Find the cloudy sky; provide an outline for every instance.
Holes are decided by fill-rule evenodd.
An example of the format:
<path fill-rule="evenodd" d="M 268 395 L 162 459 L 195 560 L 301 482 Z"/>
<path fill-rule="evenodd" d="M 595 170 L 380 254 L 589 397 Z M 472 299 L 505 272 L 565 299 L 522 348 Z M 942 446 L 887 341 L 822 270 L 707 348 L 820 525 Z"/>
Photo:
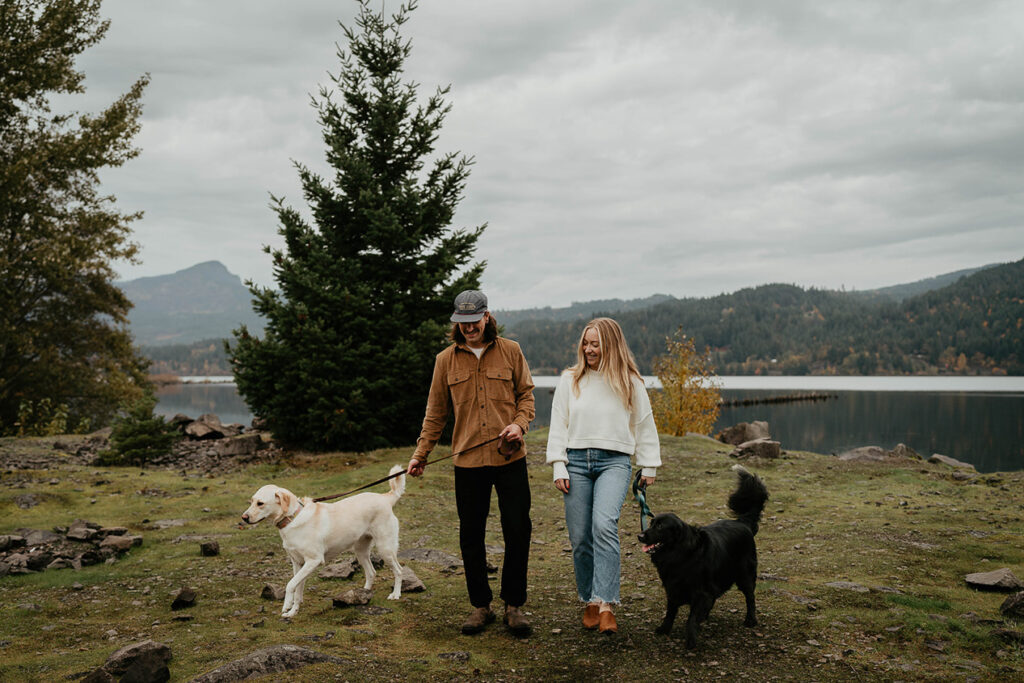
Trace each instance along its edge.
<path fill-rule="evenodd" d="M 454 224 L 462 228 L 488 223 L 477 252 L 488 264 L 483 284 L 495 309 L 567 305 L 574 301 L 664 293 L 679 297 L 708 296 L 774 281 L 826 288 L 869 289 L 1024 256 L 1024 2 L 976 0 L 850 0 L 843 2 L 763 0 L 422 0 L 402 32 L 414 45 L 406 73 L 424 97 L 450 83 L 452 109 L 439 140 L 438 151 L 460 151 L 476 161 Z M 324 149 L 310 97 L 338 68 L 335 43 L 344 41 L 338 21 L 351 25 L 357 5 L 346 0 L 104 0 L 102 14 L 113 22 L 106 39 L 81 57 L 88 93 L 73 100 L 79 111 L 95 111 L 113 100 L 144 72 L 150 73 L 137 159 L 103 177 L 122 209 L 146 213 L 134 228 L 143 263 L 118 268 L 125 279 L 170 273 L 206 260 L 219 260 L 240 277 L 273 287 L 272 268 L 262 246 L 281 244 L 268 194 L 282 195 L 296 208 L 304 207 L 292 160 L 323 170 Z M 393 12 L 397 1 L 378 4 Z"/>

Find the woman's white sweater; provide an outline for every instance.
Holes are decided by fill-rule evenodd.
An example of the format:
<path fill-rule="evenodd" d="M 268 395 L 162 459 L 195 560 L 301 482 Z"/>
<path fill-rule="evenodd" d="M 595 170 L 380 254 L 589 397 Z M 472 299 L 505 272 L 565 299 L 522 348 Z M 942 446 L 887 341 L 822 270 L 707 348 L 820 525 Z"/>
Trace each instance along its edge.
<path fill-rule="evenodd" d="M 597 448 L 616 451 L 632 455 L 645 476 L 656 477 L 656 468 L 661 465 L 659 440 L 649 397 L 643 382 L 639 377 L 632 377 L 632 411 L 628 411 L 601 372 L 589 371 L 581 378 L 578 397 L 572 389 L 573 376 L 571 371 L 564 371 L 561 376 L 553 398 L 546 456 L 546 462 L 553 465 L 553 479 L 568 479 L 566 449 Z"/>

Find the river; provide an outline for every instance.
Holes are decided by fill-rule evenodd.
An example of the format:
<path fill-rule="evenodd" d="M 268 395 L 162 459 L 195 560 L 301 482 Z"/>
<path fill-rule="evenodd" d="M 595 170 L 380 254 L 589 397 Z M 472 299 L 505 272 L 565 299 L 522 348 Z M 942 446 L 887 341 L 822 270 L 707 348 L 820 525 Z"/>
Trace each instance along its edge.
<path fill-rule="evenodd" d="M 713 432 L 742 421 L 767 420 L 773 437 L 786 449 L 835 454 L 854 447 L 872 445 L 889 449 L 902 442 L 926 457 L 937 452 L 972 464 L 981 472 L 1024 470 L 1024 377 L 832 377 L 732 376 L 719 378 L 724 400 L 752 399 L 814 392 L 834 396 L 824 401 L 759 404 L 723 408 Z M 252 414 L 227 377 L 218 382 L 171 385 L 159 390 L 157 412 L 167 416 L 182 413 L 194 418 L 203 413 L 216 413 L 223 422 L 249 423 Z M 557 377 L 535 377 L 537 412 L 534 426 L 545 426 L 549 420 L 551 399 Z M 649 388 L 658 387 L 655 379 L 646 378 Z"/>

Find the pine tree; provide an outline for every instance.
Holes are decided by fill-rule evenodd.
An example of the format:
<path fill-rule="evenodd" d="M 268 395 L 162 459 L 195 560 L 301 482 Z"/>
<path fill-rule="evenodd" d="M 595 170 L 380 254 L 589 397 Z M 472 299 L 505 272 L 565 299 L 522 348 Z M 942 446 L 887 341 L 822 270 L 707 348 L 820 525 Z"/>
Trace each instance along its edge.
<path fill-rule="evenodd" d="M 103 38 L 109 23 L 99 19 L 100 0 L 36 1 L 4 0 L 0 5 L 0 434 L 35 431 L 40 425 L 24 424 L 26 417 L 50 425 L 58 414 L 67 424 L 82 428 L 104 425 L 122 402 L 137 400 L 147 389 L 146 362 L 133 346 L 125 318 L 131 304 L 114 284 L 113 261 L 134 258 L 138 246 L 129 241 L 129 223 L 140 216 L 115 211 L 113 197 L 99 193 L 99 170 L 119 166 L 137 154 L 130 141 L 138 130 L 142 92 L 149 79 L 143 76 L 120 98 L 96 116 L 52 112 L 51 96 L 84 92 L 84 74 L 73 69 L 76 56 Z"/>
<path fill-rule="evenodd" d="M 278 197 L 272 199 L 285 249 L 266 249 L 273 259 L 277 290 L 250 285 L 255 309 L 268 321 L 262 339 L 241 327 L 228 347 L 238 388 L 255 415 L 264 419 L 277 438 L 310 448 L 355 450 L 413 443 L 419 431 L 435 355 L 443 347 L 453 298 L 460 290 L 477 287 L 484 263 L 469 263 L 484 226 L 468 230 L 449 227 L 473 161 L 457 153 L 434 154 L 435 141 L 450 106 L 443 100 L 449 88 L 440 88 L 423 104 L 417 105 L 415 84 L 400 81 L 412 45 L 398 34 L 416 3 L 405 4 L 388 20 L 370 10 L 368 0 L 361 0 L 355 29 L 342 25 L 349 49 L 338 48 L 341 70 L 314 100 L 333 177 L 324 178 L 296 162 L 312 223 Z"/>

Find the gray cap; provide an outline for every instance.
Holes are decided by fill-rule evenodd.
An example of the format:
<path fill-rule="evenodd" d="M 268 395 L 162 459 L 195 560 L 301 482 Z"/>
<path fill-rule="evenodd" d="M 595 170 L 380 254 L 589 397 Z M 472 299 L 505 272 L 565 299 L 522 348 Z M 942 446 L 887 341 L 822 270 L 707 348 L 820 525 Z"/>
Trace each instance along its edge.
<path fill-rule="evenodd" d="M 454 306 L 454 311 L 451 317 L 451 322 L 462 323 L 467 323 L 479 321 L 487 310 L 488 303 L 486 295 L 482 292 L 477 290 L 465 290 L 458 295 L 455 299 Z"/>

